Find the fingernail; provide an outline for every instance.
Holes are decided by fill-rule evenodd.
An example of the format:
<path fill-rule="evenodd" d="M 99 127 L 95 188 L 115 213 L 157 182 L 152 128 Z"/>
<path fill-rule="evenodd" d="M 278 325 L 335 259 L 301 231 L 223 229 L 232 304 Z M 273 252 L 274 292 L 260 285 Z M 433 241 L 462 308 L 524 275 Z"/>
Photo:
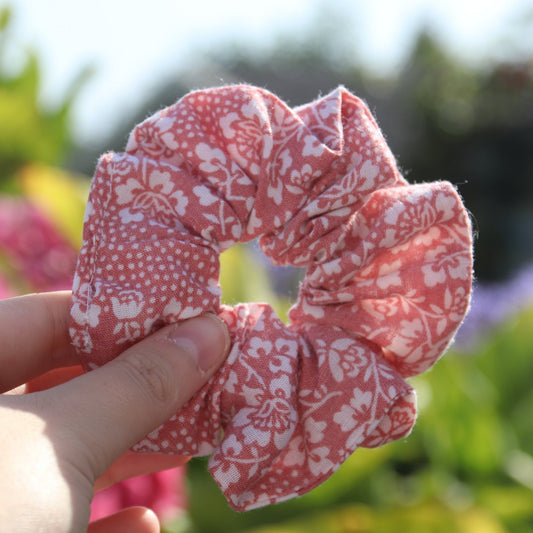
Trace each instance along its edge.
<path fill-rule="evenodd" d="M 170 340 L 182 348 L 187 350 L 196 360 L 199 369 L 204 372 L 208 371 L 223 359 L 229 349 L 230 339 L 226 324 L 215 315 L 210 314 L 206 314 L 199 317 L 187 320 L 181 323 L 171 330 L 168 336 Z"/>

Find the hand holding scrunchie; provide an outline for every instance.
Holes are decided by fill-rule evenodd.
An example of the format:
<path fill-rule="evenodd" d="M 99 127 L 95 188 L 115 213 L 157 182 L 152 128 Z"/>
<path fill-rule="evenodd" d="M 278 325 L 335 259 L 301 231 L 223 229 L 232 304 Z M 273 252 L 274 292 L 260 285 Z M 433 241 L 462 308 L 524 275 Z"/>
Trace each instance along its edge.
<path fill-rule="evenodd" d="M 468 216 L 454 188 L 447 182 L 410 185 L 399 174 L 393 157 L 366 106 L 343 87 L 294 111 L 268 91 L 248 86 L 232 86 L 194 92 L 140 124 L 132 132 L 125 153 L 103 155 L 96 170 L 86 214 L 83 243 L 74 284 L 71 335 L 86 371 L 104 364 L 133 343 L 163 325 L 211 311 L 228 324 L 233 347 L 222 368 L 181 411 L 134 446 L 137 451 L 199 456 L 211 454 L 209 469 L 234 509 L 245 510 L 285 500 L 308 491 L 329 477 L 358 446 L 374 447 L 409 434 L 416 417 L 415 393 L 404 379 L 428 369 L 446 349 L 468 308 L 472 273 L 471 231 Z M 234 244 L 258 238 L 264 252 L 274 263 L 307 267 L 296 304 L 289 313 L 290 325 L 285 326 L 267 304 L 246 303 L 232 307 L 220 306 L 219 254 Z"/>

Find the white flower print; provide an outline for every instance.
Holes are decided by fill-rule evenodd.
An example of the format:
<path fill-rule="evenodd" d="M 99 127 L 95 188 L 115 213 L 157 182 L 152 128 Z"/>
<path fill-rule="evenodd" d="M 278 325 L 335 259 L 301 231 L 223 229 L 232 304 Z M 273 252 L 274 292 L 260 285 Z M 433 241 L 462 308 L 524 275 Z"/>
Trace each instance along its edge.
<path fill-rule="evenodd" d="M 143 299 L 144 297 L 142 293 L 134 290 L 124 290 L 119 293 L 118 297 L 112 297 L 111 299 L 114 316 L 120 320 L 131 319 L 137 317 L 141 311 L 144 304 Z"/>
<path fill-rule="evenodd" d="M 270 385 L 269 392 L 258 389 L 254 394 L 246 394 L 250 407 L 242 409 L 239 413 L 239 417 L 235 421 L 236 427 L 244 426 L 242 432 L 245 437 L 245 444 L 256 444 L 264 448 L 272 442 L 279 450 L 283 449 L 294 428 L 297 416 L 291 401 L 291 384 L 288 376 L 284 375 L 280 378 L 273 379 Z"/>
<path fill-rule="evenodd" d="M 334 463 L 328 458 L 331 451 L 328 447 L 323 446 L 309 449 L 307 457 L 308 466 L 310 470 L 314 476 L 319 476 L 323 474 L 327 473 L 334 467 Z"/>
<path fill-rule="evenodd" d="M 123 184 L 117 186 L 115 190 L 117 197 L 117 204 L 122 205 L 128 205 L 129 211 L 122 213 L 122 217 L 133 217 L 136 212 L 146 213 L 151 219 L 161 220 L 164 224 L 169 224 L 178 216 L 183 216 L 188 203 L 188 199 L 181 190 L 176 190 L 169 171 L 152 170 L 148 171 L 145 165 L 141 179 L 130 178 Z"/>
<path fill-rule="evenodd" d="M 142 212 L 132 212 L 129 208 L 125 208 L 118 212 L 122 223 L 127 225 L 128 224 L 141 221 L 145 218 Z"/>
<path fill-rule="evenodd" d="M 182 313 L 183 306 L 181 301 L 174 297 L 172 297 L 165 306 L 162 311 L 161 315 L 167 323 L 176 322 L 182 317 L 181 313 Z"/>
<path fill-rule="evenodd" d="M 428 251 L 425 256 L 425 261 L 428 263 L 421 268 L 424 275 L 424 282 L 427 287 L 433 287 L 439 284 L 445 283 L 449 278 L 466 280 L 470 275 L 470 259 L 468 255 L 462 251 L 450 254 L 448 248 L 444 246 L 439 246 Z"/>
<path fill-rule="evenodd" d="M 234 140 L 234 143 L 228 143 L 227 149 L 233 160 L 247 172 L 253 176 L 258 176 L 260 171 L 260 161 L 269 157 L 272 151 L 273 143 L 271 132 L 268 123 L 268 118 L 263 108 L 257 106 L 256 102 L 252 100 L 241 107 L 241 114 L 232 112 L 221 119 L 220 123 L 225 137 Z M 237 122 L 237 127 L 233 127 L 233 122 Z"/>
<path fill-rule="evenodd" d="M 375 179 L 379 172 L 379 167 L 375 166 L 370 160 L 367 160 L 362 166 L 360 170 L 360 175 L 366 180 L 373 183 Z"/>
<path fill-rule="evenodd" d="M 178 164 L 181 157 L 178 151 L 179 145 L 176 139 L 173 128 L 175 124 L 171 117 L 163 115 L 164 109 L 157 112 L 151 117 L 146 120 L 130 135 L 126 148 L 127 153 L 132 153 L 136 151 L 142 146 L 143 151 L 149 154 L 153 157 L 164 155 L 169 159 L 174 158 L 173 163 Z"/>
<path fill-rule="evenodd" d="M 398 329 L 397 333 L 392 340 L 386 347 L 394 353 L 398 355 L 405 355 L 409 354 L 411 358 L 419 355 L 416 351 L 426 339 L 428 334 L 421 319 L 419 318 L 414 318 L 410 320 L 401 320 Z"/>
<path fill-rule="evenodd" d="M 321 442 L 324 437 L 324 432 L 328 425 L 325 421 L 315 420 L 310 416 L 305 419 L 305 428 L 306 440 L 311 443 L 315 444 Z"/>
<path fill-rule="evenodd" d="M 290 152 L 288 149 L 284 149 L 279 156 L 279 161 L 281 162 L 281 166 L 279 167 L 278 171 L 280 175 L 284 175 L 292 166 L 293 162 L 293 158 L 291 157 Z"/>
<path fill-rule="evenodd" d="M 254 337 L 249 340 L 250 349 L 246 352 L 249 356 L 255 359 L 266 359 L 272 351 L 273 347 L 273 342 L 265 340 L 259 337 Z"/>
<path fill-rule="evenodd" d="M 237 86 L 194 93 L 140 125 L 131 135 L 126 154 L 108 154 L 102 158 L 93 182 L 72 309 L 71 334 L 85 368 L 100 366 L 120 353 L 126 346 L 167 323 L 211 311 L 223 316 L 231 336 L 232 350 L 218 371 L 174 417 L 142 441 L 142 450 L 195 455 L 212 454 L 209 467 L 233 508 L 245 510 L 302 494 L 326 478 L 357 446 L 381 444 L 405 434 L 415 419 L 415 407 L 402 399 L 409 391 L 405 378 L 431 366 L 449 341 L 469 305 L 469 221 L 453 188 L 445 184 L 410 185 L 400 176 L 393 157 L 363 103 L 343 89 L 295 111 L 261 89 Z M 286 327 L 267 304 L 220 305 L 217 254 L 235 243 L 256 238 L 274 263 L 306 267 L 305 278 Z"/>
<path fill-rule="evenodd" d="M 211 148 L 207 143 L 199 143 L 195 149 L 196 154 L 203 162 L 198 166 L 201 170 L 207 173 L 213 173 L 220 169 L 221 165 L 225 165 L 227 158 L 223 151 L 218 148 Z M 218 164 L 213 163 L 218 161 Z"/>
<path fill-rule="evenodd" d="M 305 163 L 301 168 L 297 169 L 293 169 L 289 177 L 288 181 L 285 185 L 290 192 L 294 194 L 300 194 L 308 188 L 314 176 L 313 169 L 310 164 Z"/>
<path fill-rule="evenodd" d="M 356 377 L 359 373 L 361 367 L 365 361 L 360 357 L 358 352 L 361 351 L 355 344 L 353 339 L 347 338 L 337 339 L 331 343 L 327 343 L 319 338 L 316 342 L 317 355 L 320 367 L 328 367 L 334 380 L 339 383 L 343 381 L 346 377 Z"/>
<path fill-rule="evenodd" d="M 143 294 L 134 290 L 124 290 L 119 293 L 117 297 L 111 297 L 112 309 L 115 316 L 118 321 L 112 333 L 117 335 L 123 331 L 123 335 L 117 342 L 117 344 L 132 341 L 140 337 L 142 333 L 142 327 L 136 319 L 144 307 Z"/>
<path fill-rule="evenodd" d="M 75 302 L 72 307 L 71 311 L 71 315 L 73 319 L 77 324 L 82 325 L 87 325 L 92 328 L 97 327 L 99 323 L 99 318 L 101 311 L 101 306 L 94 304 L 90 304 L 84 312 L 82 308 L 78 302 Z"/>
<path fill-rule="evenodd" d="M 221 446 L 221 452 L 225 455 L 230 457 L 235 456 L 239 456 L 242 451 L 243 447 L 241 443 L 238 440 L 235 435 L 230 435 L 222 441 Z"/>
<path fill-rule="evenodd" d="M 82 283 L 79 276 L 75 275 L 73 282 L 74 299 L 71 309 L 71 316 L 74 322 L 80 326 L 87 326 L 93 328 L 98 326 L 99 322 L 99 318 L 102 310 L 100 305 L 93 303 L 94 298 L 98 295 L 99 292 L 98 287 L 90 298 L 89 296 L 92 291 L 89 283 Z"/>
<path fill-rule="evenodd" d="M 324 147 L 322 143 L 318 139 L 318 138 L 313 135 L 307 135 L 304 139 L 304 147 L 302 153 L 303 157 L 311 156 L 320 157 L 324 152 Z"/>
<path fill-rule="evenodd" d="M 284 458 L 284 463 L 288 466 L 300 466 L 304 464 L 305 460 L 305 447 L 304 440 L 300 435 L 291 439 Z"/>
<path fill-rule="evenodd" d="M 348 377 L 353 378 L 358 376 L 366 361 L 363 357 L 364 350 L 360 347 L 356 346 L 354 340 L 346 338 L 335 340 L 330 347 L 328 361 L 332 375 L 337 382 L 341 382 Z"/>
<path fill-rule="evenodd" d="M 373 397 L 372 391 L 364 391 L 356 387 L 349 404 L 342 405 L 340 410 L 333 417 L 334 421 L 340 426 L 342 431 L 345 432 L 353 430 L 359 426 L 361 419 L 365 419 L 364 412 L 370 408 Z"/>
<path fill-rule="evenodd" d="M 241 475 L 239 470 L 235 464 L 223 463 L 219 467 L 212 470 L 212 474 L 219 484 L 223 490 L 227 490 L 230 485 L 236 483 L 241 479 Z"/>

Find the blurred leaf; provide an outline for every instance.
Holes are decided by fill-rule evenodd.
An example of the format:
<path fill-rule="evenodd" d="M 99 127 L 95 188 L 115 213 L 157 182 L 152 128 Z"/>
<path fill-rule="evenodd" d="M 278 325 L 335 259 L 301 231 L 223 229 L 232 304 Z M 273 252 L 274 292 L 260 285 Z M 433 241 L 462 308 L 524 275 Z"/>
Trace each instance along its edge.
<path fill-rule="evenodd" d="M 499 419 L 509 441 L 509 449 L 521 448 L 526 452 L 533 456 L 533 425 L 531 421 L 531 415 L 533 403 L 533 390 L 531 386 L 531 377 L 533 373 L 533 307 L 510 317 L 506 321 L 493 329 L 492 334 L 486 338 L 478 353 L 473 356 L 468 364 L 475 365 L 479 373 L 491 384 L 495 393 L 492 410 Z"/>
<path fill-rule="evenodd" d="M 45 107 L 40 101 L 41 75 L 40 60 L 37 52 L 26 48 L 19 68 L 13 74 L 12 69 L 6 70 L 5 65 L 0 64 L 0 190 L 12 192 L 14 175 L 22 165 L 38 162 L 53 165 L 61 164 L 67 151 L 71 147 L 70 114 L 72 103 L 90 74 L 90 69 L 82 70 L 56 108 Z M 10 36 L 7 30 L 10 20 L 10 8 L 3 8 L 0 12 L 0 56 Z"/>
<path fill-rule="evenodd" d="M 40 71 L 38 58 L 35 52 L 28 50 L 25 64 L 23 66 L 18 75 L 7 79 L 4 83 L 10 90 L 26 96 L 32 101 L 37 102 L 40 82 Z"/>
<path fill-rule="evenodd" d="M 474 507 L 463 511 L 457 512 L 441 504 L 429 501 L 415 506 L 383 508 L 374 508 L 358 505 L 346 506 L 329 512 L 315 513 L 295 521 L 290 521 L 272 526 L 254 528 L 246 531 L 246 533 L 380 533 L 403 532 L 432 533 L 505 533 L 505 529 L 499 521 L 490 513 L 483 509 Z"/>
<path fill-rule="evenodd" d="M 316 513 L 312 513 L 298 520 L 292 520 L 273 526 L 260 527 L 248 530 L 245 533 L 360 533 L 374 531 L 375 518 L 371 509 L 363 506 L 349 506 L 351 507 L 341 508 L 332 512 Z"/>
<path fill-rule="evenodd" d="M 271 287 L 271 282 L 265 268 L 257 258 L 252 255 L 246 245 L 237 244 L 221 254 L 220 259 L 221 268 L 220 281 L 222 289 L 222 302 L 229 305 L 244 302 L 265 302 L 271 305 L 282 321 L 286 321 L 287 312 L 292 302 L 276 295 Z"/>
<path fill-rule="evenodd" d="M 413 93 L 422 112 L 426 114 L 426 118 L 433 126 L 437 125 L 445 132 L 452 135 L 463 134 L 473 126 L 475 115 L 475 105 L 480 89 L 480 80 L 476 72 L 448 54 L 435 39 L 431 32 L 423 31 L 419 34 L 408 68 L 412 70 L 411 74 L 417 77 L 417 83 Z"/>
<path fill-rule="evenodd" d="M 511 477 L 529 489 L 533 491 L 533 457 L 530 455 L 519 450 L 515 450 L 507 454 L 506 463 L 506 470 Z"/>
<path fill-rule="evenodd" d="M 60 231 L 65 238 L 77 249 L 81 246 L 82 230 L 85 208 L 89 190 L 89 180 L 83 177 L 74 175 L 56 168 L 37 164 L 25 166 L 20 172 L 19 176 L 23 191 L 26 197 L 42 210 Z"/>
<path fill-rule="evenodd" d="M 0 8 L 0 31 L 5 31 L 9 24 L 11 20 L 12 16 L 12 10 L 10 6 L 4 6 Z"/>
<path fill-rule="evenodd" d="M 59 112 L 63 115 L 68 116 L 71 107 L 80 92 L 94 74 L 95 72 L 95 67 L 91 65 L 87 65 L 81 69 L 74 78 L 69 85 L 64 96 Z"/>
<path fill-rule="evenodd" d="M 468 476 L 487 476 L 503 469 L 503 453 L 506 427 L 498 415 L 496 388 L 476 366 L 476 361 L 450 352 L 436 365 L 435 369 L 414 381 L 416 388 L 421 381 L 430 387 L 420 387 L 429 396 L 420 410 L 419 419 L 412 440 L 422 438 L 422 444 L 432 462 L 442 468 L 447 468 Z"/>
<path fill-rule="evenodd" d="M 371 533 L 398 531 L 479 533 L 526 532 L 533 517 L 533 493 L 528 488 L 533 459 L 516 448 L 531 431 L 531 391 L 533 332 L 533 311 L 528 311 L 493 330 L 493 335 L 486 340 L 480 353 L 468 356 L 451 351 L 429 372 L 411 381 L 419 393 L 419 418 L 412 434 L 406 439 L 372 450 L 358 449 L 339 470 L 320 486 L 302 497 L 271 507 L 241 514 L 231 511 L 204 468 L 191 468 L 191 516 L 197 533 L 224 531 L 256 533 L 288 533 L 311 532 L 332 533 L 365 531 Z M 268 278 L 253 256 L 244 257 L 242 248 L 225 264 L 229 293 L 251 300 L 258 289 L 270 286 Z M 214 513 L 203 513 L 206 504 Z M 200 471 L 203 485 L 197 485 Z M 508 352 L 512 357 L 501 357 Z"/>
<path fill-rule="evenodd" d="M 533 373 L 533 307 L 510 317 L 496 328 L 477 356 L 479 360 L 479 366 L 484 371 L 488 378 L 498 384 L 499 401 L 502 409 L 509 414 L 524 395 L 531 390 L 531 377 Z"/>
<path fill-rule="evenodd" d="M 533 523 L 533 491 L 519 486 L 499 485 L 487 485 L 479 488 L 478 495 L 478 502 L 486 508 L 491 510 L 495 515 L 499 516 L 502 521 L 512 526 L 511 532 L 515 533 L 518 529 L 520 523 L 524 525 Z M 531 532 L 531 529 L 526 530 Z"/>
<path fill-rule="evenodd" d="M 328 479 L 318 487 L 302 497 L 299 501 L 300 505 L 309 508 L 322 508 L 332 503 L 352 501 L 357 498 L 363 498 L 364 494 L 369 492 L 368 481 L 379 469 L 388 467 L 389 462 L 394 454 L 394 446 L 384 446 L 380 448 L 369 449 L 361 448 L 356 450 L 339 469 Z"/>
<path fill-rule="evenodd" d="M 187 513 L 183 512 L 180 516 L 174 519 L 169 522 L 163 522 L 161 529 L 161 533 L 193 533 L 194 531 L 191 522 Z"/>

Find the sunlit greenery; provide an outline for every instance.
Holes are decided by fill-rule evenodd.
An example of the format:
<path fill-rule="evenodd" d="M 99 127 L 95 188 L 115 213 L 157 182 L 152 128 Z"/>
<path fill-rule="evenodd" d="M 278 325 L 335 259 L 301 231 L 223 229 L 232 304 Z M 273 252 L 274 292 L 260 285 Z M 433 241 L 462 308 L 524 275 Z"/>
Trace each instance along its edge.
<path fill-rule="evenodd" d="M 236 532 L 257 533 L 387 533 L 396 532 L 525 533 L 533 530 L 533 309 L 509 316 L 479 342 L 468 354 L 452 349 L 429 373 L 411 380 L 419 395 L 419 419 L 410 437 L 374 450 L 358 449 L 333 477 L 311 493 L 289 502 L 241 514 L 231 511 L 219 490 L 207 472 L 205 458 L 192 461 L 188 476 L 190 504 L 186 517 L 167 527 L 167 532 L 198 533 Z M 55 109 L 45 109 L 39 101 L 40 73 L 38 53 L 30 50 L 16 71 L 4 69 L 4 51 L 9 38 L 10 10 L 0 10 L 0 200 L 14 198 L 38 210 L 73 251 L 79 247 L 88 180 L 59 169 L 72 146 L 70 131 L 71 105 L 76 94 L 77 82 Z M 533 76 L 529 70 L 517 71 L 517 79 L 501 66 L 483 77 L 451 59 L 425 35 L 421 35 L 411 61 L 399 79 L 403 95 L 398 116 L 417 108 L 417 121 L 422 117 L 424 145 L 408 161 L 410 168 L 427 170 L 430 164 L 453 162 L 460 145 L 470 144 L 461 156 L 477 169 L 492 152 L 493 129 L 478 130 L 477 137 L 461 137 L 477 125 L 489 122 L 499 128 L 495 115 L 505 115 L 506 83 L 519 83 L 513 94 L 529 102 Z M 284 320 L 297 287 L 283 295 L 275 290 L 271 272 L 252 246 L 236 246 L 222 256 L 222 281 L 224 301 L 231 304 L 241 301 L 268 300 Z M 36 289 L 19 271 L 22 259 L 10 255 L 9 239 L 0 243 L 0 290 L 10 284 L 13 291 Z M 501 178 L 492 178 L 490 188 L 474 183 L 478 197 L 491 194 L 495 203 L 500 202 Z M 310 56 L 313 69 L 326 64 L 316 48 Z M 531 177 L 530 159 L 524 158 L 522 171 Z M 525 128 L 521 138 L 526 145 L 532 130 Z M 362 73 L 354 67 L 351 73 L 359 83 Z M 342 77 L 337 63 L 335 74 Z M 507 227 L 503 218 L 498 226 Z"/>
<path fill-rule="evenodd" d="M 11 33 L 11 25 L 12 13 L 9 7 L 0 7 L 0 191 L 17 189 L 17 185 L 14 181 L 16 174 L 25 164 L 38 162 L 49 165 L 57 165 L 62 163 L 66 155 L 73 145 L 71 135 L 71 106 L 81 87 L 90 73 L 88 69 L 82 69 L 65 94 L 57 96 L 58 103 L 53 107 L 43 105 L 41 101 L 41 70 L 38 52 L 16 42 Z M 18 65 L 7 64 L 6 53 L 8 45 L 18 47 L 22 59 Z"/>
<path fill-rule="evenodd" d="M 533 361 L 533 309 L 507 320 L 472 353 L 448 352 L 431 371 L 412 380 L 419 396 L 419 417 L 413 433 L 406 439 L 372 450 L 360 449 L 323 485 L 301 498 L 266 508 L 241 514 L 231 511 L 216 485 L 207 472 L 205 460 L 194 460 L 189 469 L 190 501 L 187 532 L 310 533 L 390 532 L 394 531 L 488 533 L 533 531 L 533 426 L 531 422 Z M 254 294 L 253 283 L 239 276 L 241 288 Z M 224 294 L 231 299 L 231 284 L 224 287 Z M 264 267 L 257 261 L 253 269 L 260 273 Z"/>

